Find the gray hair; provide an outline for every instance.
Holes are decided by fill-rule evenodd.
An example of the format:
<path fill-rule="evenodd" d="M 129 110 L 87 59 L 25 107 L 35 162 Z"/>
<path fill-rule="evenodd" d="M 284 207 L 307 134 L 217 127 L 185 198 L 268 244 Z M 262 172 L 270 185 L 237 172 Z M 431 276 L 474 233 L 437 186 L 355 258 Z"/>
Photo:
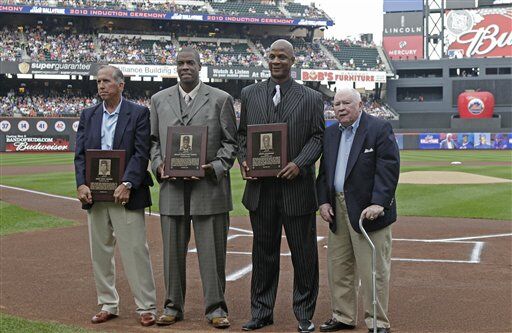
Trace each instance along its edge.
<path fill-rule="evenodd" d="M 347 93 L 351 95 L 356 103 L 362 102 L 361 101 L 361 97 L 360 92 L 353 88 L 343 88 L 339 90 L 338 90 L 336 94 L 336 95 L 344 93 Z"/>
<path fill-rule="evenodd" d="M 106 69 L 112 69 L 113 71 L 112 76 L 114 80 L 118 83 L 125 82 L 125 80 L 124 76 L 122 72 L 118 67 L 110 65 L 103 65 L 99 67 L 98 72 L 101 70 Z"/>

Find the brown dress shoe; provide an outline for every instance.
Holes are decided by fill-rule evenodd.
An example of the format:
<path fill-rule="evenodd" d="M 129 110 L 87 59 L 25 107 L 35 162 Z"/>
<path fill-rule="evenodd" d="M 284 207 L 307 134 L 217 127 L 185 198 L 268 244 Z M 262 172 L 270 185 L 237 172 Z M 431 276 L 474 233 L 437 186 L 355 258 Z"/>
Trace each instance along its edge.
<path fill-rule="evenodd" d="M 94 324 L 98 324 L 103 323 L 112 319 L 116 318 L 118 316 L 106 311 L 103 310 L 101 311 L 92 317 L 91 322 Z"/>
<path fill-rule="evenodd" d="M 230 327 L 230 323 L 227 317 L 215 317 L 210 320 L 211 325 L 215 328 L 223 329 L 226 328 Z"/>
<path fill-rule="evenodd" d="M 139 321 L 140 319 L 140 324 L 143 326 L 151 326 L 155 324 L 156 320 L 156 318 L 154 314 L 150 313 L 142 313 L 140 316 Z"/>
<path fill-rule="evenodd" d="M 174 315 L 162 314 L 161 317 L 160 315 L 156 321 L 156 324 L 160 326 L 166 326 L 171 325 L 183 319 Z"/>

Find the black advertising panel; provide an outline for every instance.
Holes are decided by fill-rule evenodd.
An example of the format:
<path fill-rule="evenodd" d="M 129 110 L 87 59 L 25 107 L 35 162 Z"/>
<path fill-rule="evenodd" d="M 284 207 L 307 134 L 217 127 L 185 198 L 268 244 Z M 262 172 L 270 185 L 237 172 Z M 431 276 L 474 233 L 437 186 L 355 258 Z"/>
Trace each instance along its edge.
<path fill-rule="evenodd" d="M 383 36 L 394 36 L 417 35 L 423 35 L 423 12 L 401 12 L 399 13 L 388 13 L 384 14 L 384 25 Z"/>

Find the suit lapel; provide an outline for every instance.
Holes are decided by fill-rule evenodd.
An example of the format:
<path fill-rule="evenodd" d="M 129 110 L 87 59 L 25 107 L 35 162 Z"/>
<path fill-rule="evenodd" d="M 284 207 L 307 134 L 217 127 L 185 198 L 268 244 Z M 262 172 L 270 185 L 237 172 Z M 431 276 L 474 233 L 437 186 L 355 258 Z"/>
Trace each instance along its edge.
<path fill-rule="evenodd" d="M 103 115 L 103 103 L 99 103 L 96 108 L 91 119 L 92 137 L 93 145 L 91 145 L 97 149 L 101 149 L 101 134 Z"/>
<path fill-rule="evenodd" d="M 180 107 L 180 94 L 178 88 L 178 84 L 177 84 L 171 88 L 169 94 L 167 98 L 167 102 L 172 113 L 174 113 L 175 117 L 180 120 L 180 121 L 182 125 L 184 124 Z"/>
<path fill-rule="evenodd" d="M 119 113 L 115 131 L 113 145 L 113 149 L 118 149 L 120 145 L 124 132 L 130 119 L 131 109 L 125 99 L 123 98 Z"/>
<path fill-rule="evenodd" d="M 283 109 L 281 118 L 282 122 L 286 122 L 288 117 L 296 108 L 296 107 L 301 100 L 303 96 L 302 90 L 300 85 L 293 80 L 288 92 L 284 97 L 282 102 L 285 101 Z"/>
<path fill-rule="evenodd" d="M 268 107 L 267 105 L 268 101 L 267 100 L 267 95 L 268 83 L 267 81 L 263 81 L 257 86 L 256 87 L 255 92 L 253 96 L 256 105 L 256 110 L 260 110 L 261 112 L 261 119 L 260 123 L 270 123 L 270 118 L 268 113 L 271 112 Z"/>
<path fill-rule="evenodd" d="M 209 98 L 208 96 L 209 94 L 209 90 L 207 89 L 205 84 L 201 83 L 201 87 L 199 89 L 195 99 L 193 102 L 192 109 L 190 112 L 186 122 L 185 125 L 188 125 L 191 121 L 192 119 L 198 112 L 207 102 Z"/>
<path fill-rule="evenodd" d="M 358 129 L 357 129 L 352 146 L 350 152 L 345 175 L 345 179 L 347 179 L 350 173 L 356 162 L 363 145 L 367 132 L 366 115 L 364 111 L 362 111 L 361 117 Z"/>

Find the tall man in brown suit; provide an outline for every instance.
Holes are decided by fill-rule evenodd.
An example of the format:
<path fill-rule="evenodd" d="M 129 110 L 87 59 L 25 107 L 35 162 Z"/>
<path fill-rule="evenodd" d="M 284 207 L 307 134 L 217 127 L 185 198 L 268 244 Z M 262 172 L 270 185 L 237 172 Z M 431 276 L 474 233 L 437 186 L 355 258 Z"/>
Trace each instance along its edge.
<path fill-rule="evenodd" d="M 232 203 L 229 170 L 232 166 L 237 153 L 236 132 L 236 121 L 232 97 L 225 92 L 202 83 L 199 79 L 199 73 L 201 68 L 199 55 L 195 49 L 185 48 L 177 54 L 177 66 L 180 83 L 157 93 L 151 99 L 151 134 L 152 138 L 151 157 L 151 167 L 160 184 L 160 206 L 161 222 L 164 250 L 164 274 L 166 290 L 164 312 L 157 320 L 158 325 L 170 325 L 184 318 L 184 311 L 186 280 L 186 255 L 190 238 L 191 220 L 193 225 L 205 301 L 205 313 L 209 322 L 216 328 L 224 328 L 229 326 L 228 311 L 224 296 L 225 282 L 226 245 L 229 226 L 229 212 L 232 208 Z M 170 178 L 164 175 L 164 166 L 167 132 L 168 126 L 208 126 L 206 165 L 201 166 L 207 175 L 203 178 Z"/>

